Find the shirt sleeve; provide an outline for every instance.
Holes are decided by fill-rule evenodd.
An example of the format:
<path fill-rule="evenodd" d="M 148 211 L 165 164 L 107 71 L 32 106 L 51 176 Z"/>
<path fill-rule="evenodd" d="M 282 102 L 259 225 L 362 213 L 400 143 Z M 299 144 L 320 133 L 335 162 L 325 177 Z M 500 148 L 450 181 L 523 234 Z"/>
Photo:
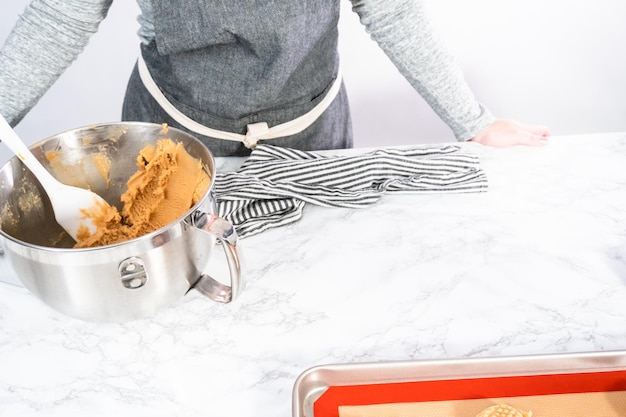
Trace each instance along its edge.
<path fill-rule="evenodd" d="M 20 121 L 83 50 L 92 34 L 96 32 L 100 23 L 106 16 L 113 0 L 33 0 L 24 10 L 0 50 L 0 112 L 13 127 Z"/>
<path fill-rule="evenodd" d="M 484 129 L 495 120 L 494 116 L 477 101 L 466 82 L 459 64 L 442 42 L 430 22 L 421 0 L 351 0 L 353 9 L 359 16 L 360 20 L 372 38 L 382 49 L 401 73 L 439 116 L 452 130 L 458 141 L 466 141 Z"/>

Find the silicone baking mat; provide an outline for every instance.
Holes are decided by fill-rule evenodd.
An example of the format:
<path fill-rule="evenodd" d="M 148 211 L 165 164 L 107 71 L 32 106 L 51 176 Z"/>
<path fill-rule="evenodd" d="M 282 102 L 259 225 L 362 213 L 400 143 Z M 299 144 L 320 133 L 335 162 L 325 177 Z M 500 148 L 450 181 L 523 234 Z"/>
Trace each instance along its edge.
<path fill-rule="evenodd" d="M 443 361 L 421 361 L 362 364 L 343 364 L 315 367 L 302 374 L 294 386 L 294 417 L 474 417 L 482 410 L 494 404 L 505 403 L 525 411 L 532 411 L 533 417 L 626 417 L 626 356 L 622 351 L 601 353 L 547 355 L 523 357 L 474 359 Z"/>

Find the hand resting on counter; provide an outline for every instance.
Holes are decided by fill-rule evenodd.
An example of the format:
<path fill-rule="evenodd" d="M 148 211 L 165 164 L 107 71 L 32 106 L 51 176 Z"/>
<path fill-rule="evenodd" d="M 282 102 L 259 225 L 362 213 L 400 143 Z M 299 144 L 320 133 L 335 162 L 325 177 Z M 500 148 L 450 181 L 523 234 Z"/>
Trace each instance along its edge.
<path fill-rule="evenodd" d="M 498 119 L 481 132 L 469 140 L 483 145 L 495 147 L 508 147 L 516 145 L 541 146 L 547 144 L 550 133 L 547 127 L 535 125 L 524 124 L 514 120 Z"/>

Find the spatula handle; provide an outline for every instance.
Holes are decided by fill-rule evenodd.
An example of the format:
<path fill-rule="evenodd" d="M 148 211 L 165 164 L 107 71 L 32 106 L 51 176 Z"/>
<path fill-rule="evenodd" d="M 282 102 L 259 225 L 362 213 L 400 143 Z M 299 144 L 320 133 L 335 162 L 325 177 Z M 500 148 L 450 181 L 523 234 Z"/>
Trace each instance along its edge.
<path fill-rule="evenodd" d="M 12 150 L 14 154 L 18 157 L 35 176 L 41 183 L 46 182 L 44 188 L 55 187 L 57 182 L 54 178 L 36 158 L 4 118 L 5 117 L 0 116 L 0 140 Z"/>

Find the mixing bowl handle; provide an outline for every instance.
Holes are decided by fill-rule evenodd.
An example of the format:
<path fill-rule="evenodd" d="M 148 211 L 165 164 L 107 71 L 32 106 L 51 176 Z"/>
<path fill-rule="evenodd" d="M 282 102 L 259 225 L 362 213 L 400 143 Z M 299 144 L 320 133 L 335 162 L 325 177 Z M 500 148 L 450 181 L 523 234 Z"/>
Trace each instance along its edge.
<path fill-rule="evenodd" d="M 229 303 L 237 297 L 243 288 L 244 284 L 243 258 L 238 245 L 238 237 L 236 231 L 231 223 L 213 214 L 196 211 L 191 216 L 191 224 L 195 227 L 201 230 L 209 233 L 216 237 L 224 249 L 230 273 L 230 286 L 224 284 L 216 280 L 207 274 L 202 274 L 196 283 L 192 287 L 212 300 L 224 303 Z"/>

